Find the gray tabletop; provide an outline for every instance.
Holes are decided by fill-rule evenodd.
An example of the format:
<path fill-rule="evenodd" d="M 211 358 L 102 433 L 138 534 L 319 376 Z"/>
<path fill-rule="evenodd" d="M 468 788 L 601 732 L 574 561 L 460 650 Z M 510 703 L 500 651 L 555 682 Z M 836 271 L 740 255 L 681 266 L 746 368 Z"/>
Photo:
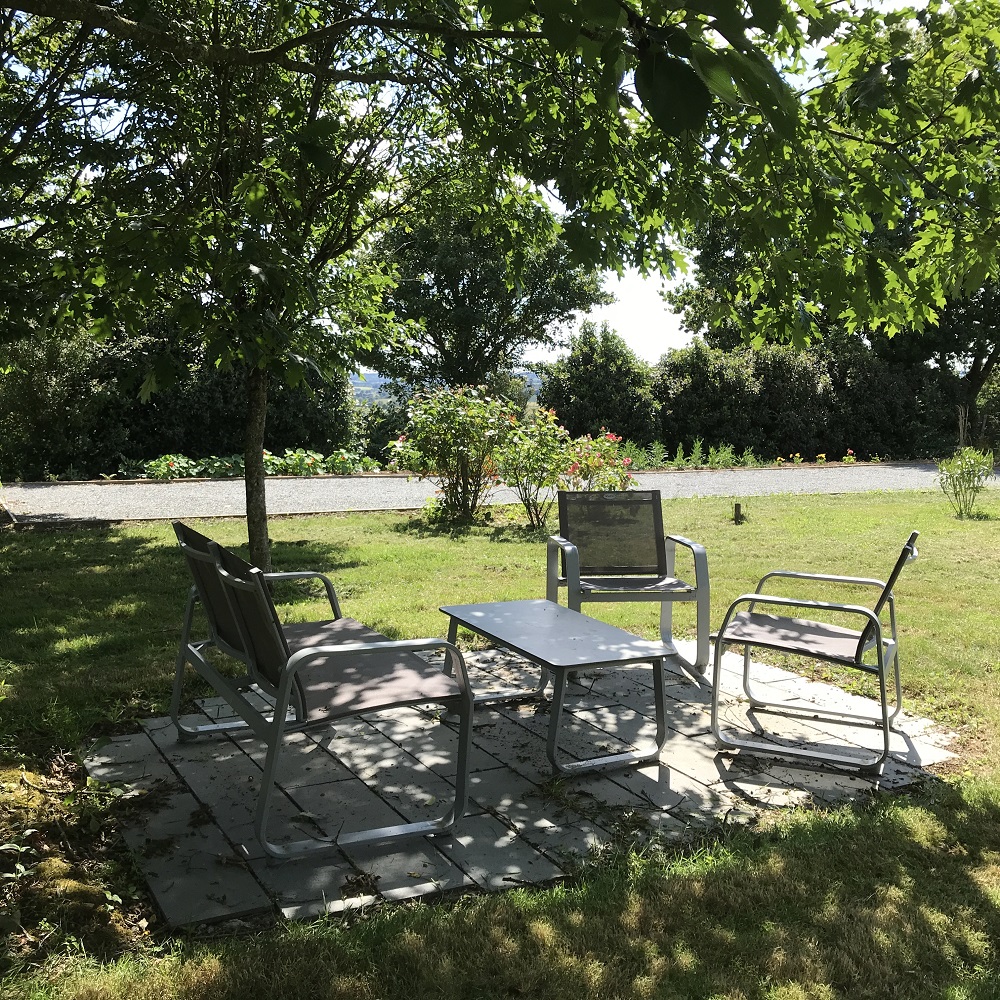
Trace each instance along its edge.
<path fill-rule="evenodd" d="M 545 600 L 537 599 L 448 606 L 439 609 L 461 625 L 546 667 L 576 669 L 631 662 L 642 662 L 673 655 L 673 648 L 662 643 L 644 639 L 626 631 Z"/>

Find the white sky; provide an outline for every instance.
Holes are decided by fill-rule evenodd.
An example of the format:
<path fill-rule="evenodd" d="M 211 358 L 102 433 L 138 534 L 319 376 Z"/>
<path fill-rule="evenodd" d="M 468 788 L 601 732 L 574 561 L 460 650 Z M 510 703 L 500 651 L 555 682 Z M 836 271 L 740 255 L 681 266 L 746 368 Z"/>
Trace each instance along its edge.
<path fill-rule="evenodd" d="M 664 281 L 658 276 L 643 277 L 639 272 L 629 270 L 619 279 L 612 273 L 605 279 L 605 289 L 617 299 L 612 305 L 597 308 L 579 320 L 588 319 L 598 324 L 605 322 L 621 336 L 638 357 L 653 364 L 669 349 L 683 346 L 690 342 L 690 337 L 680 329 L 679 318 L 671 312 L 659 293 Z M 550 360 L 566 352 L 562 351 L 534 351 L 526 354 L 525 361 Z"/>
<path fill-rule="evenodd" d="M 679 317 L 672 312 L 659 293 L 664 286 L 663 279 L 657 275 L 645 278 L 637 271 L 627 271 L 620 281 L 614 274 L 605 281 L 605 289 L 616 297 L 616 303 L 596 309 L 587 317 L 598 324 L 606 321 L 624 340 L 639 357 L 654 364 L 669 349 L 683 346 L 690 342 L 690 336 L 680 328 Z"/>

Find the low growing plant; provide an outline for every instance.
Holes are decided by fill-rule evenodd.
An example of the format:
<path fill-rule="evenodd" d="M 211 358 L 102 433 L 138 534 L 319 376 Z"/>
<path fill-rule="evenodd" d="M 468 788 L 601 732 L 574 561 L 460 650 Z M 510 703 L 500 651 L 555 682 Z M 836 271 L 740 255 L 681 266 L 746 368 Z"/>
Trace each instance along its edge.
<path fill-rule="evenodd" d="M 171 480 L 181 478 L 192 478 L 201 475 L 202 470 L 201 463 L 180 454 L 168 454 L 152 460 L 145 464 L 145 473 L 148 478 L 161 480 Z"/>
<path fill-rule="evenodd" d="M 733 467 L 736 463 L 735 455 L 732 446 L 725 444 L 717 446 L 710 446 L 709 449 L 707 462 L 709 469 L 728 469 Z"/>
<path fill-rule="evenodd" d="M 938 466 L 938 482 L 959 518 L 967 518 L 972 516 L 978 496 L 985 488 L 994 471 L 994 457 L 992 451 L 984 452 L 971 447 L 962 448 L 953 456 L 940 462 Z"/>

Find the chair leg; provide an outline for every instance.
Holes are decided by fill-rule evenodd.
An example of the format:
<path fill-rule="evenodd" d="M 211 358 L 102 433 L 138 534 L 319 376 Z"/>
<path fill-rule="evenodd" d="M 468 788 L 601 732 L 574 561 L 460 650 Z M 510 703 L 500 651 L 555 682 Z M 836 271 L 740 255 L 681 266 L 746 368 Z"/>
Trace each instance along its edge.
<path fill-rule="evenodd" d="M 785 745 L 760 739 L 729 736 L 723 733 L 719 717 L 721 694 L 722 658 L 725 647 L 723 642 L 717 640 L 715 649 L 710 718 L 711 731 L 716 743 L 723 751 L 736 750 L 810 763 L 835 765 L 863 773 L 879 773 L 890 754 L 890 734 L 893 715 L 889 713 L 884 668 L 879 671 L 880 699 L 880 717 L 858 717 L 845 712 L 825 711 L 820 708 L 811 708 L 804 713 L 811 718 L 850 721 L 861 725 L 876 726 L 883 734 L 882 752 L 872 751 L 876 756 L 866 760 L 847 753 L 839 753 L 808 746 Z M 750 694 L 750 647 L 744 646 L 744 691 L 754 707 L 766 711 L 774 706 Z"/>
<path fill-rule="evenodd" d="M 697 629 L 697 648 L 694 666 L 699 673 L 704 674 L 709 661 L 709 638 L 711 630 L 710 617 L 710 597 L 707 582 L 698 585 L 698 595 L 696 603 Z"/>
<path fill-rule="evenodd" d="M 267 827 L 270 816 L 272 796 L 278 791 L 276 777 L 286 726 L 289 693 L 286 688 L 277 699 L 255 815 L 254 827 L 260 845 L 271 858 L 285 860 L 340 847 L 449 833 L 466 811 L 469 791 L 468 775 L 471 752 L 474 703 L 470 690 L 462 699 L 457 755 L 457 766 L 454 801 L 450 808 L 438 819 L 412 822 L 342 834 L 338 831 L 331 835 L 318 833 L 310 838 L 281 844 L 268 840 Z"/>
<path fill-rule="evenodd" d="M 673 602 L 668 600 L 664 600 L 660 602 L 660 634 L 662 643 L 675 649 L 672 633 L 672 620 Z"/>

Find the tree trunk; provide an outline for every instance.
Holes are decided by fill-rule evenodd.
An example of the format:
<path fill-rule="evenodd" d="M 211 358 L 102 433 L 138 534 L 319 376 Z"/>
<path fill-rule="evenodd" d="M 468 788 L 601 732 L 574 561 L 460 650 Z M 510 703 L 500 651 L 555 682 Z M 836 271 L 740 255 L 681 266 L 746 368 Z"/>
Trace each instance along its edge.
<path fill-rule="evenodd" d="M 270 547 L 268 533 L 263 453 L 269 378 L 267 372 L 257 367 L 251 367 L 248 372 L 246 383 L 247 395 L 246 429 L 244 458 L 247 522 L 251 562 L 266 572 L 271 570 Z"/>

